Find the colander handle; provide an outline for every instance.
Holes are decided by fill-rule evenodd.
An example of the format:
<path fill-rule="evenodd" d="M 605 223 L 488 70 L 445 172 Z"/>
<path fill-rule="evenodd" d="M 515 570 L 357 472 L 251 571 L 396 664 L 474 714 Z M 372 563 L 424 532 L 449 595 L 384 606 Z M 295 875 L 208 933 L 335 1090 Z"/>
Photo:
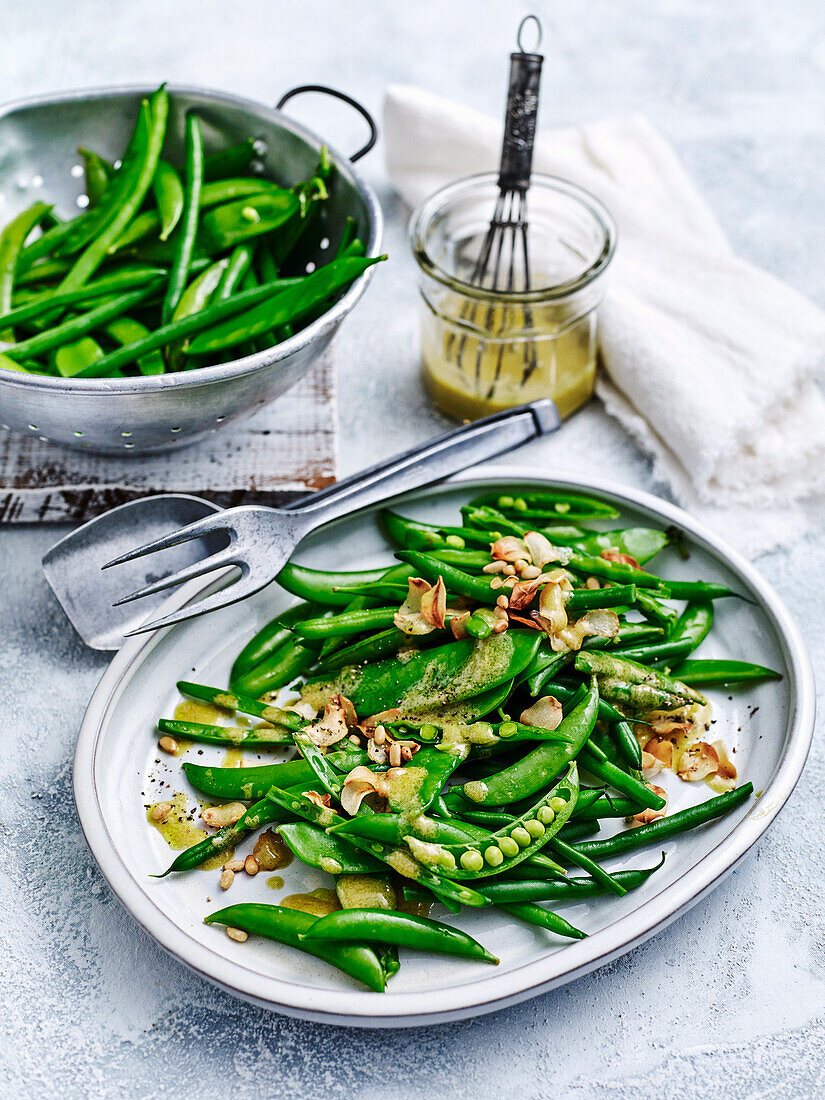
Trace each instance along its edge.
<path fill-rule="evenodd" d="M 315 84 L 309 84 L 293 88 L 286 92 L 277 103 L 276 109 L 282 110 L 289 101 L 298 95 L 305 93 L 317 93 L 329 95 L 346 103 L 358 112 L 366 122 L 369 128 L 370 134 L 366 143 L 349 158 L 351 162 L 356 162 L 372 149 L 376 143 L 378 135 L 377 125 L 371 113 L 359 102 L 345 93 L 327 86 Z"/>

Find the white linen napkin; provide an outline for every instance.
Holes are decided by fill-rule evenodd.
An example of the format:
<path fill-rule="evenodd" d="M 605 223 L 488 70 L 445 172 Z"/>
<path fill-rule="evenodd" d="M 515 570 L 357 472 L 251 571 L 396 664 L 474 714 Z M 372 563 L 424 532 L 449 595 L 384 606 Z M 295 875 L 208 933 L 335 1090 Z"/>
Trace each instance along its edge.
<path fill-rule="evenodd" d="M 811 494 L 825 492 L 825 401 L 814 377 L 825 361 L 825 314 L 796 291 L 734 255 L 714 215 L 694 187 L 671 147 L 644 117 L 630 115 L 540 134 L 535 145 L 534 170 L 560 176 L 588 189 L 603 201 L 617 221 L 619 242 L 601 315 L 601 345 L 606 372 L 597 381 L 597 392 L 607 408 L 653 457 L 657 474 L 668 481 L 681 502 L 735 533 L 742 548 L 753 553 L 804 531 L 804 514 L 797 502 Z M 415 206 L 444 183 L 497 166 L 503 125 L 463 106 L 412 87 L 391 86 L 385 98 L 384 127 L 388 173 L 405 201 Z"/>

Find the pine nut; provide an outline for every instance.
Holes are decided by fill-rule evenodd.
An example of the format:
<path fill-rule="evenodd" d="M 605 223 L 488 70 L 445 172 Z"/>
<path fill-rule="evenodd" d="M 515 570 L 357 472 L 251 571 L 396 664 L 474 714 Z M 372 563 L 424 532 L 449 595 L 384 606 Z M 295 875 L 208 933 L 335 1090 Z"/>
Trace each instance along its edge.
<path fill-rule="evenodd" d="M 402 760 L 401 747 L 397 742 L 393 742 L 389 748 L 389 762 L 392 767 L 400 767 Z"/>
<path fill-rule="evenodd" d="M 226 926 L 226 932 L 227 936 L 234 941 L 241 943 L 246 942 L 248 938 L 248 932 L 230 926 Z"/>
<path fill-rule="evenodd" d="M 228 861 L 224 864 L 222 869 L 236 872 L 243 870 L 244 866 L 244 861 L 240 859 L 233 859 Z"/>
<path fill-rule="evenodd" d="M 498 596 L 496 602 L 497 607 L 505 609 L 509 606 L 509 597 L 503 594 Z"/>
<path fill-rule="evenodd" d="M 162 802 L 157 804 L 152 808 L 151 813 L 152 820 L 159 823 L 165 822 L 168 818 L 173 808 L 172 804 L 168 802 Z"/>
<path fill-rule="evenodd" d="M 171 736 L 162 736 L 158 743 L 158 747 L 167 754 L 176 755 L 179 749 L 178 743 Z"/>
<path fill-rule="evenodd" d="M 220 886 L 222 890 L 228 890 L 232 884 L 235 876 L 233 871 L 228 869 L 224 869 L 220 877 Z"/>
<path fill-rule="evenodd" d="M 244 864 L 244 870 L 248 875 L 253 876 L 257 874 L 259 870 L 259 867 L 256 859 L 251 854 L 246 857 Z"/>

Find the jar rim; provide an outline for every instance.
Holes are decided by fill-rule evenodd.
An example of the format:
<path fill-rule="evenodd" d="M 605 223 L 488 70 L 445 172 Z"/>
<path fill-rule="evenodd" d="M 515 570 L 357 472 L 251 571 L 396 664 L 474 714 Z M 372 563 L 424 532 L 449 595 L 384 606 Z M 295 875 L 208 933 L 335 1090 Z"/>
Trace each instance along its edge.
<path fill-rule="evenodd" d="M 603 237 L 602 247 L 593 262 L 575 278 L 564 282 L 526 291 L 498 291 L 478 286 L 452 275 L 433 260 L 424 245 L 424 233 L 436 214 L 448 207 L 451 201 L 481 185 L 488 184 L 498 185 L 498 173 L 486 172 L 472 175 L 442 186 L 421 203 L 412 213 L 409 225 L 409 236 L 413 255 L 421 270 L 443 285 L 468 297 L 480 300 L 507 303 L 539 303 L 567 297 L 594 282 L 610 264 L 616 248 L 617 232 L 614 220 L 604 204 L 586 189 L 555 175 L 544 173 L 533 173 L 530 186 L 558 192 L 573 200 L 588 213 L 601 230 Z"/>

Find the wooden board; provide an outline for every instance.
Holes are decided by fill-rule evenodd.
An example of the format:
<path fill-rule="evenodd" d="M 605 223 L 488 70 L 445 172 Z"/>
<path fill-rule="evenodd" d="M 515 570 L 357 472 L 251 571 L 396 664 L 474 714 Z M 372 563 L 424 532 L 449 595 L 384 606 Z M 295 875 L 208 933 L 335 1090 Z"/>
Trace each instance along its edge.
<path fill-rule="evenodd" d="M 329 353 L 291 390 L 250 419 L 218 431 L 207 440 L 168 454 L 140 457 L 100 456 L 9 433 L 0 438 L 0 523 L 81 522 L 129 500 L 159 492 L 186 492 L 211 499 L 224 506 L 251 503 L 278 505 L 305 492 L 328 485 L 336 479 L 336 418 L 333 368 Z"/>

